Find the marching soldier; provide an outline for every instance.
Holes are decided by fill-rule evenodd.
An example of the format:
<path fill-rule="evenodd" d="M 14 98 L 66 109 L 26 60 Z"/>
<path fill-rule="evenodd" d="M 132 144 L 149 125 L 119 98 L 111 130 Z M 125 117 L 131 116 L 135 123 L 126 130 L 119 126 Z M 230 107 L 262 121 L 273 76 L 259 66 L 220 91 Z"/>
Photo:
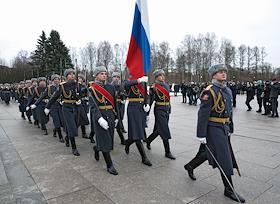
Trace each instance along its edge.
<path fill-rule="evenodd" d="M 79 108 L 78 113 L 80 114 L 79 118 L 79 122 L 81 126 L 82 133 L 82 137 L 88 139 L 88 137 L 86 131 L 86 125 L 89 125 L 89 121 L 87 115 L 89 111 L 88 100 L 88 91 L 87 86 L 85 83 L 85 76 L 81 74 L 78 75 L 79 82 L 79 86 L 78 91 L 79 89 L 79 97 L 81 101 L 81 105 L 77 108 Z"/>
<path fill-rule="evenodd" d="M 10 101 L 11 95 L 11 89 L 10 84 L 6 84 L 8 83 L 4 84 L 4 86 L 2 90 L 2 94 L 3 100 L 8 106 Z"/>
<path fill-rule="evenodd" d="M 107 71 L 104 66 L 96 67 L 94 75 L 96 80 L 90 85 L 89 91 L 90 93 L 89 101 L 94 116 L 93 119 L 94 127 L 96 138 L 96 146 L 93 148 L 95 152 L 95 158 L 98 162 L 99 158 L 99 151 L 101 151 L 107 166 L 107 170 L 110 174 L 114 175 L 118 175 L 117 171 L 114 167 L 110 154 L 113 149 L 114 139 L 114 133 L 115 125 L 117 118 L 117 113 L 118 113 L 116 101 L 116 91 L 114 86 L 106 82 L 107 78 Z"/>
<path fill-rule="evenodd" d="M 24 100 L 26 112 L 26 115 L 30 124 L 32 124 L 31 118 L 32 114 L 32 112 L 29 107 L 28 104 L 31 97 L 32 99 L 32 93 L 30 91 L 31 84 L 31 80 L 26 80 L 24 91 Z"/>
<path fill-rule="evenodd" d="M 44 111 L 45 111 L 46 115 L 48 115 L 53 104 L 60 98 L 61 98 L 62 108 L 63 115 L 66 129 L 66 134 L 67 134 L 65 138 L 66 146 L 69 147 L 69 139 L 72 147 L 72 153 L 76 156 L 80 156 L 79 152 L 78 152 L 76 144 L 75 139 L 78 135 L 77 112 L 77 106 L 81 104 L 81 102 L 78 97 L 77 90 L 77 83 L 75 79 L 75 71 L 72 69 L 66 69 L 64 72 L 65 78 L 66 76 L 66 81 L 61 83 L 50 99 Z"/>
<path fill-rule="evenodd" d="M 64 140 L 62 135 L 61 128 L 62 127 L 64 126 L 64 122 L 63 117 L 62 110 L 60 102 L 60 99 L 59 99 L 51 106 L 50 110 L 50 114 L 53 119 L 53 124 L 55 129 L 53 131 L 53 136 L 56 137 L 56 133 L 57 133 L 59 137 L 59 141 L 64 144 Z M 31 109 L 35 109 L 36 108 L 38 104 L 40 104 L 45 101 L 46 102 L 47 102 L 58 88 L 60 83 L 60 76 L 56 74 L 55 74 L 51 76 L 52 85 L 48 85 L 47 89 L 44 92 L 38 99 L 35 103 L 36 104 L 30 105 Z M 41 107 L 44 108 L 41 110 L 44 110 L 45 107 Z"/>
<path fill-rule="evenodd" d="M 113 72 L 112 77 L 112 86 L 113 84 L 116 90 L 117 99 L 118 109 L 118 122 L 116 128 L 118 134 L 120 138 L 122 146 L 123 145 L 125 145 L 125 141 L 123 133 L 125 132 L 124 129 L 123 121 L 125 109 L 125 96 L 124 92 L 123 87 L 120 80 L 120 73 L 116 72 Z"/>
<path fill-rule="evenodd" d="M 238 168 L 232 149 L 230 141 L 230 136 L 233 132 L 232 109 L 232 95 L 230 89 L 227 87 L 225 82 L 227 78 L 227 67 L 222 64 L 218 64 L 209 68 L 208 72 L 212 80 L 212 84 L 207 87 L 201 94 L 201 105 L 198 113 L 197 136 L 200 142 L 205 145 L 209 163 L 214 168 L 218 167 L 220 170 L 224 186 L 224 195 L 229 198 L 235 201 L 244 203 L 245 199 L 236 193 L 233 186 L 231 175 L 233 175 L 233 168 L 239 169 Z"/>
<path fill-rule="evenodd" d="M 169 115 L 171 110 L 170 101 L 170 92 L 169 85 L 165 83 L 165 74 L 163 70 L 156 70 L 153 74 L 155 78 L 155 82 L 152 86 L 152 88 L 150 94 L 150 108 L 152 105 L 154 101 L 155 103 L 154 109 L 155 121 L 154 128 L 152 134 L 145 140 L 147 144 L 147 148 L 150 150 L 151 149 L 150 145 L 155 138 L 160 135 L 163 141 L 165 152 L 165 157 L 174 160 L 176 159 L 172 154 L 170 151 L 169 139 L 171 139 L 171 136 L 168 124 L 169 122 Z"/>
<path fill-rule="evenodd" d="M 129 154 L 129 146 L 135 142 L 138 150 L 141 156 L 143 165 L 152 166 L 152 164 L 147 157 L 141 140 L 145 140 L 145 133 L 146 121 L 147 113 L 149 112 L 150 108 L 149 104 L 144 103 L 145 96 L 147 95 L 147 90 L 143 87 L 142 83 L 147 83 L 148 79 L 147 75 L 142 77 L 135 80 L 129 80 L 124 82 L 124 88 L 128 96 L 128 101 L 129 101 L 127 109 L 128 125 L 128 138 L 126 141 L 125 150 L 126 154 Z"/>
<path fill-rule="evenodd" d="M 26 110 L 24 98 L 25 97 L 24 94 L 25 83 L 24 81 L 20 81 L 19 88 L 18 86 L 17 93 L 17 101 L 19 106 L 19 110 L 21 113 L 21 118 L 24 120 L 26 120 L 25 115 L 26 114 L 24 114 Z"/>
<path fill-rule="evenodd" d="M 35 103 L 38 98 L 35 94 L 35 90 L 37 88 L 38 84 L 37 78 L 32 78 L 31 81 L 32 84 L 29 91 L 30 91 L 31 95 L 33 96 L 35 95 L 35 97 L 34 97 L 32 102 L 29 101 L 29 104 L 30 106 Z M 34 121 L 34 125 L 39 127 L 39 123 L 38 114 L 36 110 L 37 109 L 31 109 L 32 114 Z"/>
<path fill-rule="evenodd" d="M 39 77 L 38 80 L 39 86 L 34 89 L 34 93 L 32 98 L 29 103 L 27 107 L 27 109 L 28 111 L 30 106 L 31 108 L 31 109 L 35 109 L 36 107 L 36 112 L 38 115 L 39 124 L 41 125 L 41 130 L 43 130 L 44 134 L 44 135 L 48 135 L 48 131 L 47 130 L 46 125 L 48 121 L 48 117 L 44 112 L 45 107 L 48 102 L 48 98 L 46 83 L 46 78 L 44 77 Z M 33 102 L 35 98 L 38 98 L 34 104 L 33 104 Z M 32 105 L 32 107 L 31 106 L 32 103 Z"/>

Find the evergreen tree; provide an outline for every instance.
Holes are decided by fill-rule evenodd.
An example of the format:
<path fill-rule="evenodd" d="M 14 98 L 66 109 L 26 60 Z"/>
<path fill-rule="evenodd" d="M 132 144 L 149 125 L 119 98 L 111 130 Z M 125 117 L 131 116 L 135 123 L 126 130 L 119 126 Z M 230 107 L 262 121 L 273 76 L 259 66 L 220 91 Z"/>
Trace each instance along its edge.
<path fill-rule="evenodd" d="M 58 32 L 54 30 L 52 30 L 50 34 L 50 37 L 47 38 L 44 31 L 42 31 L 42 34 L 37 41 L 37 43 L 36 50 L 33 52 L 31 57 L 33 66 L 34 67 L 33 74 L 35 76 L 44 76 L 49 77 L 54 73 L 58 74 L 62 74 L 65 69 L 73 66 L 72 65 L 71 59 L 69 54 L 69 50 L 62 41 Z"/>

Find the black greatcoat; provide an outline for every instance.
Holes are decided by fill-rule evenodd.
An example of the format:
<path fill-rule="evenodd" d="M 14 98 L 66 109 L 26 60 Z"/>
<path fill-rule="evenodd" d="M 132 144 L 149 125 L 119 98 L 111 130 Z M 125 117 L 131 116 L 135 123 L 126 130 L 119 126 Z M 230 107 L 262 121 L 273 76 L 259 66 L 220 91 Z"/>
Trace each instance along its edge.
<path fill-rule="evenodd" d="M 96 90 L 92 88 L 92 85 L 89 89 L 89 102 L 91 109 L 93 116 L 94 114 L 93 121 L 94 129 L 96 136 L 96 146 L 98 151 L 106 152 L 110 152 L 113 148 L 114 142 L 114 137 L 115 121 L 117 118 L 117 114 L 118 110 L 116 100 L 116 91 L 114 86 L 110 84 L 104 84 L 100 82 L 93 82 L 104 88 L 113 98 L 114 100 L 114 109 L 101 109 L 101 107 L 109 106 L 112 104 Z M 98 120 L 102 117 L 108 122 L 109 127 L 108 131 L 104 129 L 99 125 Z"/>
<path fill-rule="evenodd" d="M 145 133 L 146 121 L 147 113 L 143 110 L 144 102 L 133 102 L 129 101 L 127 109 L 128 125 L 128 139 L 133 140 L 143 140 L 145 137 Z M 137 80 L 129 80 L 124 82 L 124 88 L 126 91 L 128 95 L 128 99 L 132 98 L 132 99 L 136 98 L 143 99 L 144 97 L 140 92 L 136 85 L 138 84 Z"/>
<path fill-rule="evenodd" d="M 218 113 L 214 110 L 211 110 L 214 104 L 213 98 L 209 90 L 203 91 L 201 95 L 201 103 L 200 108 L 198 114 L 197 133 L 197 137 L 201 138 L 206 137 L 207 145 L 214 155 L 224 171 L 226 175 L 233 175 L 233 168 L 237 168 L 236 161 L 231 147 L 229 133 L 233 133 L 232 110 L 232 96 L 231 91 L 227 86 L 223 87 L 219 85 L 214 84 L 211 88 L 215 93 L 217 97 L 219 92 L 221 92 L 223 101 L 225 105 L 225 109 L 222 113 Z M 222 124 L 224 123 L 210 122 L 208 117 L 225 118 L 230 118 L 230 123 Z M 209 163 L 214 169 L 217 165 L 212 157 L 207 150 L 207 156 Z"/>

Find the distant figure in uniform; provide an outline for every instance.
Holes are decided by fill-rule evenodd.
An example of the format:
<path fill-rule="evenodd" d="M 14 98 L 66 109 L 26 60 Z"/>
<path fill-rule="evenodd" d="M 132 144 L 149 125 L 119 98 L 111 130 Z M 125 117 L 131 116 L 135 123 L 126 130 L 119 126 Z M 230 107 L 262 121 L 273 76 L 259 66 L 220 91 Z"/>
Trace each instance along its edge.
<path fill-rule="evenodd" d="M 187 101 L 186 95 L 187 93 L 187 85 L 184 83 L 182 83 L 181 86 L 182 99 L 182 103 L 186 103 Z"/>
<path fill-rule="evenodd" d="M 32 103 L 33 105 L 32 108 L 37 110 L 36 111 L 36 112 L 38 115 L 39 124 L 41 125 L 41 130 L 43 130 L 44 134 L 44 135 L 48 135 L 48 131 L 47 130 L 46 125 L 48 121 L 48 116 L 45 114 L 44 110 L 49 100 L 49 97 L 47 93 L 46 80 L 46 78 L 44 77 L 39 77 L 38 80 L 39 85 L 35 89 L 34 93 L 28 104 L 27 108 L 29 109 L 31 106 Z M 35 98 L 37 98 L 36 102 L 33 104 L 33 102 Z"/>
<path fill-rule="evenodd" d="M 250 102 L 254 99 L 255 94 L 255 90 L 252 83 L 251 82 L 247 82 L 246 89 L 246 100 L 245 104 L 246 104 L 248 108 L 247 111 L 251 111 L 252 109 L 251 104 L 250 106 Z"/>
<path fill-rule="evenodd" d="M 116 91 L 117 102 L 118 108 L 118 122 L 116 128 L 118 134 L 120 138 L 122 146 L 123 145 L 125 145 L 125 141 L 123 133 L 127 132 L 124 129 L 123 121 L 125 109 L 125 98 L 124 89 L 121 83 L 121 76 L 119 72 L 113 72 L 112 77 L 112 82 L 111 84 L 115 87 Z"/>
<path fill-rule="evenodd" d="M 95 81 L 90 85 L 89 92 L 89 102 L 94 115 L 93 119 L 96 138 L 96 146 L 94 146 L 95 158 L 98 162 L 99 158 L 99 151 L 101 151 L 107 166 L 107 170 L 110 174 L 115 175 L 119 175 L 113 164 L 110 153 L 113 149 L 114 141 L 114 132 L 115 126 L 117 122 L 117 117 L 118 109 L 116 101 L 116 92 L 115 87 L 111 84 L 107 82 L 107 69 L 103 66 L 99 66 L 94 70 Z"/>
<path fill-rule="evenodd" d="M 86 125 L 89 125 L 89 121 L 87 115 L 89 113 L 88 96 L 88 91 L 87 86 L 85 82 L 85 77 L 83 74 L 79 74 L 78 76 L 79 84 L 78 91 L 79 89 L 79 99 L 81 100 L 81 104 L 82 105 L 78 106 L 78 111 L 77 109 L 79 116 L 79 122 L 78 126 L 81 126 L 82 136 L 82 138 L 89 139 L 89 138 L 86 132 Z"/>
<path fill-rule="evenodd" d="M 212 80 L 212 84 L 207 87 L 201 94 L 201 104 L 198 112 L 197 135 L 198 139 L 203 145 L 200 146 L 200 151 L 204 153 L 206 147 L 206 155 L 210 165 L 214 168 L 218 167 L 219 164 L 225 174 L 223 174 L 220 168 L 223 183 L 225 188 L 224 193 L 225 196 L 237 202 L 240 200 L 243 204 L 245 200 L 242 196 L 235 194 L 231 187 L 233 185 L 231 175 L 233 175 L 233 168 L 238 168 L 234 155 L 230 141 L 230 136 L 233 132 L 232 109 L 232 94 L 230 89 L 226 86 L 227 72 L 227 65 L 219 64 L 209 68 L 208 72 Z M 192 169 L 203 163 L 205 157 L 203 155 L 195 162 L 191 162 L 187 165 Z M 218 164 L 215 161 L 211 153 L 214 155 L 217 160 Z M 211 150 L 209 152 L 207 148 Z"/>
<path fill-rule="evenodd" d="M 235 109 L 236 105 L 236 101 L 237 91 L 237 87 L 235 82 L 231 82 L 230 84 L 230 88 L 232 92 L 233 102 L 233 106 Z"/>
<path fill-rule="evenodd" d="M 263 99 L 262 94 L 263 96 L 264 88 L 263 83 L 260 79 L 259 81 L 258 79 L 256 89 L 256 93 L 257 101 L 259 108 L 256 112 L 259 113 L 263 112 L 262 111 Z"/>
<path fill-rule="evenodd" d="M 152 86 L 151 90 L 150 91 L 150 108 L 152 105 L 154 101 L 155 103 L 154 109 L 155 121 L 154 128 L 152 134 L 146 139 L 147 147 L 150 151 L 151 148 L 150 145 L 155 138 L 160 135 L 161 139 L 162 138 L 165 151 L 165 157 L 166 157 L 173 160 L 176 159 L 172 154 L 170 150 L 169 139 L 171 139 L 171 136 L 168 124 L 169 122 L 169 115 L 171 111 L 170 98 L 170 91 L 169 87 L 167 83 L 165 83 L 165 74 L 163 70 L 155 70 L 153 74 L 155 78 L 155 82 Z"/>
<path fill-rule="evenodd" d="M 24 102 L 26 110 L 26 115 L 30 124 L 32 124 L 31 118 L 32 114 L 32 112 L 28 106 L 29 99 L 32 98 L 33 95 L 32 94 L 30 90 L 31 86 L 31 80 L 26 80 L 24 91 Z"/>
<path fill-rule="evenodd" d="M 270 117 L 277 117 L 277 118 L 279 117 L 277 109 L 278 109 L 278 96 L 280 92 L 280 85 L 276 78 L 273 78 L 272 81 L 272 83 L 269 98 L 270 96 L 272 111 L 272 113 Z"/>
<path fill-rule="evenodd" d="M 53 136 L 57 138 L 56 134 L 58 134 L 60 143 L 64 143 L 64 141 L 61 130 L 64 126 L 64 122 L 62 110 L 62 107 L 60 103 L 60 99 L 59 99 L 51 106 L 50 110 L 50 114 L 53 120 L 54 129 L 53 132 Z M 48 85 L 47 88 L 41 96 L 37 100 L 34 104 L 30 106 L 32 110 L 36 108 L 38 104 L 42 103 L 42 101 L 45 101 L 45 103 L 48 103 L 48 99 L 50 99 L 54 93 L 58 90 L 60 82 L 60 76 L 56 74 L 55 74 L 51 76 L 52 85 Z"/>
<path fill-rule="evenodd" d="M 270 81 L 266 81 L 265 83 L 263 95 L 263 102 L 264 110 L 265 112 L 261 115 L 270 115 L 271 111 L 271 102 L 269 97 L 270 95 L 271 86 L 271 82 Z"/>

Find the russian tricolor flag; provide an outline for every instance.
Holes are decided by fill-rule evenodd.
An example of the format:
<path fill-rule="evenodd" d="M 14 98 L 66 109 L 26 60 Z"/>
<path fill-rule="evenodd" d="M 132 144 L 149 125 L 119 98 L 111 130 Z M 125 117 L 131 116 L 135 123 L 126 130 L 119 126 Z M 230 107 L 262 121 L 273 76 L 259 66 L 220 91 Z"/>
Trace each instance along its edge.
<path fill-rule="evenodd" d="M 147 1 L 145 0 L 136 0 L 134 18 L 132 31 L 126 63 L 130 72 L 131 78 L 132 79 L 136 79 L 145 75 L 149 72 L 150 68 L 150 54 L 149 23 L 148 14 Z"/>

